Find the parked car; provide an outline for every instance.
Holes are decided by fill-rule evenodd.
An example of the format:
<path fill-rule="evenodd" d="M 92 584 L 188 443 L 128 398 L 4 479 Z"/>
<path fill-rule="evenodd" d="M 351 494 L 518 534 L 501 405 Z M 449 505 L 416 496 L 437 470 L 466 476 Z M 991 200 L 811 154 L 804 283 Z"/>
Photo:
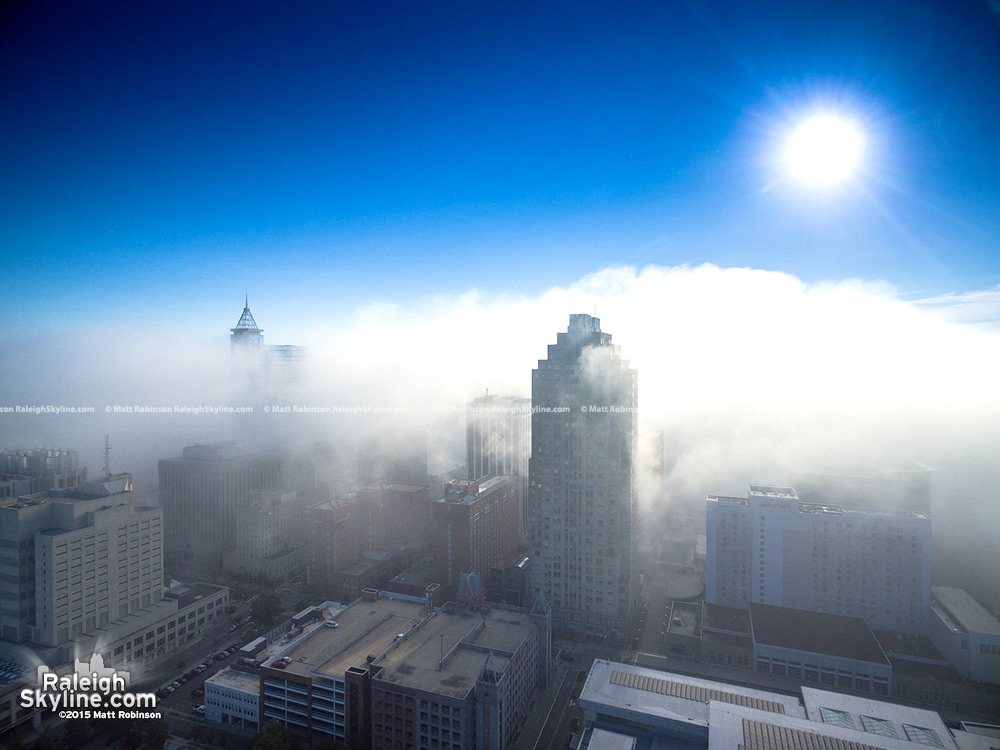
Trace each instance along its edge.
<path fill-rule="evenodd" d="M 204 705 L 199 705 L 193 709 L 195 713 L 201 714 L 205 714 L 205 709 Z"/>

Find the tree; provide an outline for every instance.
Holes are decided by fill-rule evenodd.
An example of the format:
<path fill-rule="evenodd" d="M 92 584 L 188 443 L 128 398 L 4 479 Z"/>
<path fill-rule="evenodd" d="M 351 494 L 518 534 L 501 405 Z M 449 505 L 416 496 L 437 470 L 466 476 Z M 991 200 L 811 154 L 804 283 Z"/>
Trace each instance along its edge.
<path fill-rule="evenodd" d="M 87 719 L 69 719 L 64 724 L 61 738 L 63 747 L 81 747 L 91 738 L 91 726 Z"/>
<path fill-rule="evenodd" d="M 260 595 L 251 606 L 251 612 L 255 619 L 262 624 L 269 623 L 275 619 L 280 613 L 282 608 L 280 597 L 277 593 L 269 592 Z"/>
<path fill-rule="evenodd" d="M 251 746 L 251 750 L 292 750 L 294 743 L 290 734 L 284 726 L 274 721 L 272 721 L 265 725 L 262 731 L 258 735 Z"/>
<path fill-rule="evenodd" d="M 32 750 L 59 750 L 62 746 L 61 742 L 57 738 L 55 732 L 50 728 L 46 728 L 42 733 L 35 741 L 32 745 Z"/>

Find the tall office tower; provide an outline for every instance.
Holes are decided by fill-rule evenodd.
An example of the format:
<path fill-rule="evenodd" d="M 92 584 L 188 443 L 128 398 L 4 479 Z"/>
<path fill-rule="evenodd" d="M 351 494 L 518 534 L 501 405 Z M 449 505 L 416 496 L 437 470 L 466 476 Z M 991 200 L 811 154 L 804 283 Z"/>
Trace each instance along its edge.
<path fill-rule="evenodd" d="M 277 457 L 264 455 L 244 455 L 237 444 L 230 442 L 185 447 L 181 457 L 159 460 L 159 498 L 164 517 L 166 557 L 171 565 L 206 574 L 222 566 L 224 552 L 235 547 L 238 514 L 250 505 L 253 490 L 278 490 L 280 478 L 280 461 Z"/>
<path fill-rule="evenodd" d="M 507 562 L 516 554 L 518 543 L 518 497 L 517 480 L 512 477 L 490 477 L 482 480 L 456 480 L 445 484 L 445 497 L 433 503 L 432 520 L 434 581 L 445 587 L 453 596 L 458 586 L 460 574 L 476 572 L 485 578 L 494 566 Z"/>
<path fill-rule="evenodd" d="M 98 481 L 86 481 L 67 489 L 51 489 L 0 504 L 0 545 L 6 551 L 0 565 L 3 575 L 0 584 L 0 637 L 11 642 L 31 641 L 46 646 L 58 646 L 108 627 L 114 621 L 137 614 L 162 600 L 162 513 L 159 508 L 134 506 L 131 474 L 121 474 Z"/>
<path fill-rule="evenodd" d="M 468 403 L 466 411 L 466 434 L 467 476 L 471 481 L 491 476 L 512 476 L 518 479 L 518 532 L 521 537 L 527 537 L 528 460 L 530 455 L 531 402 L 527 398 L 491 396 L 487 394 Z"/>
<path fill-rule="evenodd" d="M 270 410 L 274 406 L 289 407 L 302 402 L 295 397 L 304 380 L 307 347 L 287 345 L 264 345 L 263 330 L 258 327 L 247 303 L 235 328 L 230 329 L 233 405 L 237 407 L 253 407 L 253 412 L 234 414 L 232 418 L 232 437 L 245 445 L 253 445 L 270 450 L 283 442 L 288 435 L 295 433 L 295 414 L 284 415 L 280 409 Z"/>
<path fill-rule="evenodd" d="M 557 343 L 548 347 L 548 356 L 532 374 L 532 451 L 529 466 L 529 528 L 532 562 L 529 577 L 532 598 L 541 593 L 552 608 L 552 628 L 557 632 L 603 637 L 623 642 L 628 637 L 630 617 L 636 603 L 638 578 L 634 571 L 633 546 L 637 511 L 634 493 L 634 451 L 637 433 L 637 374 L 611 342 L 611 335 L 600 330 L 600 320 L 585 314 L 573 314 L 567 332 L 558 334 Z"/>
<path fill-rule="evenodd" d="M 753 602 L 864 618 L 871 628 L 921 634 L 926 628 L 930 597 L 931 520 L 926 514 L 912 511 L 887 511 L 847 506 L 822 505 L 800 501 L 792 488 L 750 485 L 747 498 L 708 496 L 707 503 L 706 599 L 709 603 L 742 608 Z"/>

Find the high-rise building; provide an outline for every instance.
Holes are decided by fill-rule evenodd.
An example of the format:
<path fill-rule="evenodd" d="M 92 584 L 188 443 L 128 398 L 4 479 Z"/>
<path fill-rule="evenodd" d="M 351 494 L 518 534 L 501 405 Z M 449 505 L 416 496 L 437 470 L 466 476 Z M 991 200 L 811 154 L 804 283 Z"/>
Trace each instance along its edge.
<path fill-rule="evenodd" d="M 930 597 L 931 520 L 926 514 L 910 511 L 889 511 L 801 502 L 792 488 L 750 485 L 747 498 L 708 496 L 707 510 L 706 602 L 734 607 L 745 607 L 752 602 L 864 618 L 872 628 L 922 634 L 926 626 Z"/>
<path fill-rule="evenodd" d="M 529 574 L 531 597 L 542 594 L 552 608 L 553 631 L 623 640 L 628 637 L 630 617 L 636 603 L 638 579 L 634 569 L 633 544 L 636 522 L 634 486 L 634 454 L 637 432 L 637 374 L 612 343 L 610 334 L 601 331 L 599 319 L 585 314 L 571 315 L 568 330 L 558 334 L 557 343 L 548 347 L 548 357 L 532 372 L 532 450 L 529 468 L 529 529 L 532 563 Z"/>
<path fill-rule="evenodd" d="M 457 590 L 460 574 L 476 572 L 485 578 L 494 566 L 509 561 L 516 553 L 518 544 L 517 521 L 517 504 L 518 496 L 517 479 L 513 477 L 491 477 L 480 480 L 455 480 L 445 484 L 445 497 L 433 503 L 432 524 L 435 581 L 446 588 L 450 596 Z"/>
<path fill-rule="evenodd" d="M 30 642 L 53 647 L 95 632 L 115 621 L 138 613 L 162 600 L 163 567 L 162 552 L 162 511 L 158 508 L 133 505 L 132 476 L 123 474 L 62 489 L 53 489 L 7 501 L 0 508 L 0 545 L 5 551 L 0 568 L 3 574 L 0 586 L 0 637 L 11 642 Z"/>
<path fill-rule="evenodd" d="M 238 514 L 250 505 L 253 491 L 278 489 L 280 480 L 280 460 L 275 456 L 244 455 L 237 444 L 229 442 L 184 447 L 182 457 L 159 460 L 159 496 L 164 518 L 166 558 L 171 565 L 206 572 L 215 570 L 222 566 L 224 552 L 235 547 Z"/>
<path fill-rule="evenodd" d="M 518 503 L 518 532 L 521 537 L 527 537 L 528 461 L 530 454 L 531 401 L 527 398 L 491 396 L 487 394 L 468 403 L 466 410 L 466 446 L 468 479 L 474 480 L 492 476 L 512 476 L 517 478 L 519 496 Z"/>

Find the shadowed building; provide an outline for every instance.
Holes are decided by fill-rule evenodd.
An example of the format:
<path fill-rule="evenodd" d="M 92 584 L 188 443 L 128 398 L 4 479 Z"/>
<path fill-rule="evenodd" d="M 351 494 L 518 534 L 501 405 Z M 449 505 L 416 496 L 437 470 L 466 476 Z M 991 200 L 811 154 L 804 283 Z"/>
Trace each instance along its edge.
<path fill-rule="evenodd" d="M 168 564 L 207 573 L 222 567 L 224 552 L 236 546 L 238 516 L 251 506 L 254 490 L 276 490 L 280 481 L 280 461 L 277 457 L 244 455 L 239 446 L 231 441 L 185 447 L 181 457 L 159 460 L 159 496 L 164 518 L 166 556 Z"/>
<path fill-rule="evenodd" d="M 448 596 L 454 595 L 461 573 L 478 572 L 484 579 L 493 567 L 509 560 L 516 554 L 518 542 L 518 478 L 497 476 L 478 480 L 456 480 L 445 484 L 445 497 L 433 503 L 432 526 L 435 581 L 444 587 Z"/>

